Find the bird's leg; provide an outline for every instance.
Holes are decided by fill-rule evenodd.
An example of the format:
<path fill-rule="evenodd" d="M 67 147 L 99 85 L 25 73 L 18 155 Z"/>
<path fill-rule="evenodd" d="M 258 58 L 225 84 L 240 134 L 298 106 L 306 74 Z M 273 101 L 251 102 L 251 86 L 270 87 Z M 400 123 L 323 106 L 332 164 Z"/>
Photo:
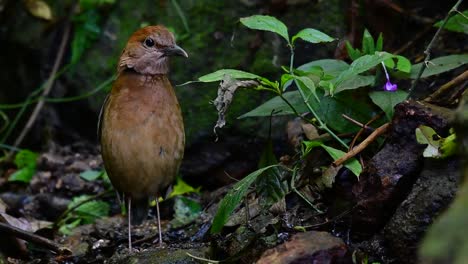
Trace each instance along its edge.
<path fill-rule="evenodd" d="M 128 242 L 129 252 L 132 252 L 131 232 L 131 198 L 129 195 L 128 200 L 128 208 L 127 212 L 128 218 Z"/>
<path fill-rule="evenodd" d="M 158 224 L 159 240 L 159 246 L 162 247 L 162 234 L 160 218 L 159 201 L 157 196 L 156 198 L 156 203 L 157 219 Z"/>

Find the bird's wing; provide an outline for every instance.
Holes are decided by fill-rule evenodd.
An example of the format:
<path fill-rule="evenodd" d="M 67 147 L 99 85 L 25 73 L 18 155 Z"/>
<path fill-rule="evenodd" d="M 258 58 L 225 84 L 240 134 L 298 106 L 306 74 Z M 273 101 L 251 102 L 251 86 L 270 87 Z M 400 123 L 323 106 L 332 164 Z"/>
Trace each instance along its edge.
<path fill-rule="evenodd" d="M 101 107 L 98 118 L 97 130 L 97 134 L 98 140 L 99 142 L 101 139 L 102 133 L 103 117 L 104 113 L 104 109 L 105 109 L 108 102 L 109 101 L 110 93 L 105 97 L 105 99 Z"/>

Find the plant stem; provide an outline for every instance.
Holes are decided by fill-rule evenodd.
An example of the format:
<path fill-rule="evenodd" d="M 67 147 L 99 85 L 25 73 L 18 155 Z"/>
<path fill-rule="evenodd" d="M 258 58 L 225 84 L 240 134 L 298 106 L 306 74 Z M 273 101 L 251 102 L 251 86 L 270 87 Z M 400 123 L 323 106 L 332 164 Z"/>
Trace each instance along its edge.
<path fill-rule="evenodd" d="M 458 8 L 458 7 L 462 2 L 464 0 L 458 0 L 455 4 L 450 10 L 446 16 L 442 24 L 436 32 L 432 39 L 426 48 L 427 49 L 423 52 L 426 56 L 424 62 L 422 63 L 420 71 L 419 71 L 417 76 L 410 88 L 408 94 L 407 99 L 409 99 L 412 97 L 412 93 L 419 80 L 420 79 L 430 60 L 431 56 L 431 50 L 433 45 L 435 41 L 453 13 L 457 12 Z"/>
<path fill-rule="evenodd" d="M 329 129 L 326 125 L 320 118 L 310 104 L 302 90 L 301 90 L 299 85 L 296 79 L 294 79 L 294 81 L 302 97 L 305 104 L 314 117 L 318 122 L 320 126 L 318 127 L 324 130 L 328 133 L 343 146 L 347 149 L 349 148 L 347 144 L 337 136 L 334 132 Z M 294 55 L 294 46 L 291 45 L 293 44 L 289 44 L 291 57 L 290 55 L 290 70 L 289 74 L 293 76 L 295 76 L 294 71 L 293 73 Z M 294 108 L 281 94 L 280 96 L 292 109 L 296 115 L 303 118 Z"/>

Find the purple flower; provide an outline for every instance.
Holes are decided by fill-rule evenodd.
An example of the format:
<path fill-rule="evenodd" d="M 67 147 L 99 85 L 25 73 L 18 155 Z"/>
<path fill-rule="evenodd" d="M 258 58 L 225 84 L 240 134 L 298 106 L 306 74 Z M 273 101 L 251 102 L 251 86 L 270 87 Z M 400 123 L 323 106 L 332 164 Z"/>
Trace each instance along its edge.
<path fill-rule="evenodd" d="M 384 88 L 385 91 L 388 91 L 393 92 L 397 90 L 397 84 L 393 84 L 389 81 L 391 80 L 388 80 L 385 85 Z"/>
<path fill-rule="evenodd" d="M 384 87 L 384 90 L 387 91 L 393 92 L 397 90 L 397 84 L 395 84 L 391 83 L 390 78 L 385 66 L 384 62 L 380 63 L 382 64 L 385 74 L 387 81 Z"/>

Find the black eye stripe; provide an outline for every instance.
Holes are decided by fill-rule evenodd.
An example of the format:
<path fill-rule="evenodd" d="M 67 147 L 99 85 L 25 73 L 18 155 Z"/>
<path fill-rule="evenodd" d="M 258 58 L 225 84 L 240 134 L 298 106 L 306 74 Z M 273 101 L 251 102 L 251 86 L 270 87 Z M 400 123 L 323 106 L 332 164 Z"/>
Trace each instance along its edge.
<path fill-rule="evenodd" d="M 148 47 L 153 47 L 155 44 L 154 40 L 151 38 L 149 37 L 145 39 L 144 44 Z"/>

